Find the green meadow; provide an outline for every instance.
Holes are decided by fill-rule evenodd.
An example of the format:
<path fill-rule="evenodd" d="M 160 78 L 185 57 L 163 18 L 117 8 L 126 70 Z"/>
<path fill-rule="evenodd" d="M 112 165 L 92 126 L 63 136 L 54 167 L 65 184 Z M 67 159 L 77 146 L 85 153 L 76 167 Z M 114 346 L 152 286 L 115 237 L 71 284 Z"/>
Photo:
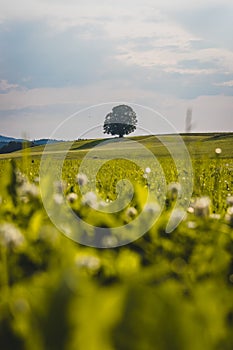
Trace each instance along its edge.
<path fill-rule="evenodd" d="M 82 140 L 29 148 L 25 147 L 22 151 L 0 155 L 0 349 L 53 350 L 74 350 L 78 349 L 99 350 L 213 350 L 231 350 L 233 346 L 233 230 L 233 133 L 181 134 L 187 150 L 187 163 L 192 165 L 192 173 L 186 166 L 180 144 L 175 135 L 146 136 L 118 139 L 113 142 L 102 139 Z M 89 230 L 80 224 L 80 232 L 74 232 L 74 227 L 69 227 L 71 234 L 62 231 L 59 227 L 72 225 L 63 214 L 63 208 L 66 204 L 73 214 L 89 225 Z M 105 213 L 103 209 L 118 199 L 119 187 L 123 194 L 122 201 L 126 205 L 117 212 Z M 55 225 L 44 203 L 44 198 L 49 203 L 48 207 L 56 211 L 59 224 Z M 127 181 L 131 183 L 134 193 L 128 202 Z M 52 177 L 62 163 L 61 178 Z M 121 228 L 121 236 L 114 237 L 114 230 L 117 226 Z M 40 168 L 43 159 L 50 163 L 50 168 Z M 98 238 L 98 228 L 106 229 L 104 235 Z M 168 232 L 167 226 L 174 219 L 173 231 Z M 151 221 L 152 225 L 144 232 L 142 226 Z M 45 178 L 42 192 L 40 186 L 41 175 Z M 144 234 L 134 239 L 134 230 Z M 184 193 L 183 188 L 192 193 L 190 197 Z M 135 221 L 142 212 L 144 216 L 142 220 Z M 135 222 L 134 229 L 125 229 Z M 175 153 L 176 159 L 171 154 L 167 146 Z M 46 181 L 46 177 L 51 171 L 51 177 Z M 148 192 L 152 196 L 148 203 Z M 85 239 L 88 245 L 82 244 Z"/>

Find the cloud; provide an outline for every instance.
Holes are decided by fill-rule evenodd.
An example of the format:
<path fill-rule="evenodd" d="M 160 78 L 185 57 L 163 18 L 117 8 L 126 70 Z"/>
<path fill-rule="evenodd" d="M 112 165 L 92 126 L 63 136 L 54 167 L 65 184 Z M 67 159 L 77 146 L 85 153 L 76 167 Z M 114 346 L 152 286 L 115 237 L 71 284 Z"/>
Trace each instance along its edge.
<path fill-rule="evenodd" d="M 158 93 L 173 95 L 180 98 L 194 98 L 201 95 L 224 93 L 231 94 L 232 92 L 224 86 L 214 84 L 225 80 L 233 71 L 233 53 L 228 50 L 212 48 L 194 48 L 193 43 L 201 40 L 190 35 L 178 25 L 164 24 L 156 34 L 156 30 L 160 27 L 155 26 L 154 35 L 149 36 L 150 31 L 146 24 L 143 32 L 137 37 L 122 39 L 120 34 L 120 38 L 112 38 L 110 33 L 105 32 L 105 25 L 94 23 L 91 27 L 81 24 L 58 31 L 45 21 L 12 22 L 2 24 L 0 36 L 0 47 L 2 54 L 0 66 L 0 77 L 14 85 L 18 85 L 23 92 L 22 94 L 10 94 L 8 98 L 9 107 L 14 106 L 19 96 L 25 96 L 29 106 L 34 99 L 26 97 L 31 94 L 27 91 L 45 88 L 61 88 L 89 87 L 90 91 L 92 86 L 99 84 L 100 88 L 105 81 L 115 88 L 127 86 L 129 90 L 135 88 Z M 70 98 L 66 97 L 68 103 Z M 48 90 L 49 95 L 52 90 Z M 144 36 L 148 32 L 148 36 Z"/>
<path fill-rule="evenodd" d="M 232 0 L 212 0 L 189 2 L 182 0 L 171 1 L 137 0 L 120 1 L 106 0 L 99 2 L 92 0 L 81 1 L 50 0 L 21 0 L 20 7 L 16 1 L 4 2 L 0 1 L 1 6 L 0 23 L 0 115 L 1 125 L 9 126 L 10 130 L 20 128 L 20 124 L 31 128 L 31 135 L 45 131 L 39 123 L 48 121 L 48 130 L 52 130 L 56 122 L 78 108 L 103 101 L 116 100 L 125 100 L 157 107 L 168 114 L 182 130 L 181 114 L 185 116 L 186 106 L 190 103 L 194 103 L 201 116 L 214 115 L 216 119 L 212 126 L 223 128 L 217 121 L 217 114 L 229 116 L 229 107 L 232 103 L 233 56 L 231 34 Z M 230 120 L 227 116 L 223 121 L 230 129 Z M 203 127 L 208 127 L 208 123 L 203 123 Z M 198 110 L 198 104 L 204 108 Z M 214 105 L 217 111 L 211 111 Z M 206 101 L 212 104 L 209 108 Z M 170 105 L 174 106 L 169 110 Z"/>
<path fill-rule="evenodd" d="M 12 84 L 10 83 L 6 80 L 2 79 L 1 81 L 0 79 L 0 93 L 5 93 L 11 91 L 9 90 L 15 89 L 19 87 L 17 84 Z"/>
<path fill-rule="evenodd" d="M 207 43 L 215 47 L 222 48 L 227 48 L 231 50 L 233 49 L 232 33 L 233 11 L 233 6 L 232 2 L 220 3 L 213 3 L 209 5 L 204 2 L 202 8 L 190 9 L 184 9 L 182 8 L 178 11 L 170 12 L 170 18 L 178 22 L 187 30 L 195 35 L 200 36 Z"/>
<path fill-rule="evenodd" d="M 184 0 L 176 0 L 172 2 L 169 0 L 159 0 L 155 2 L 154 0 L 144 0 L 143 2 L 140 0 L 118 0 L 117 2 L 113 0 L 103 0 L 99 2 L 92 0 L 79 1 L 71 0 L 68 2 L 64 0 L 21 0 L 19 7 L 16 0 L 9 2 L 2 0 L 0 1 L 1 9 L 1 16 L 2 20 L 9 19 L 26 19 L 30 18 L 35 19 L 49 17 L 53 16 L 55 18 L 74 18 L 80 16 L 92 17 L 103 16 L 109 17 L 111 15 L 120 16 L 129 14 L 135 17 L 139 14 L 144 14 L 150 12 L 151 14 L 158 9 L 165 11 L 172 10 L 170 11 L 179 10 L 180 11 L 184 9 L 191 10 L 206 8 L 213 6 L 224 5 L 231 5 L 232 1 L 230 0 L 205 0 L 205 2 L 199 0 L 188 2 Z"/>
<path fill-rule="evenodd" d="M 228 87 L 233 87 L 233 80 L 228 81 L 216 83 L 213 85 L 217 86 Z"/>
<path fill-rule="evenodd" d="M 172 41 L 174 45 L 166 45 L 166 40 L 164 40 L 164 45 L 154 40 L 154 48 L 152 43 L 150 43 L 150 47 L 146 50 L 142 50 L 132 43 L 127 43 L 122 49 L 122 53 L 118 54 L 118 59 L 126 62 L 129 64 L 135 64 L 143 66 L 150 66 L 159 67 L 168 71 L 179 67 L 180 64 L 186 62 L 193 61 L 208 65 L 212 68 L 207 70 L 214 73 L 213 69 L 213 65 L 215 66 L 217 71 L 222 71 L 222 73 L 233 73 L 233 53 L 231 50 L 215 48 L 193 48 L 193 42 L 196 39 L 188 38 L 182 42 L 184 43 L 176 43 L 175 39 Z M 201 69 L 200 74 L 204 73 Z M 197 71 L 193 73 L 197 74 Z"/>
<path fill-rule="evenodd" d="M 16 84 L 24 86 L 28 88 L 41 87 L 58 87 L 74 85 L 83 85 L 100 80 L 105 69 L 106 61 L 114 52 L 114 48 L 113 43 L 104 39 L 100 40 L 95 40 L 95 38 L 85 39 L 86 27 L 81 25 L 58 34 L 52 31 L 46 21 L 33 22 L 24 22 L 8 23 L 8 30 L 2 30 L 0 34 L 0 49 L 1 53 L 0 76 L 4 80 L 12 81 Z"/>

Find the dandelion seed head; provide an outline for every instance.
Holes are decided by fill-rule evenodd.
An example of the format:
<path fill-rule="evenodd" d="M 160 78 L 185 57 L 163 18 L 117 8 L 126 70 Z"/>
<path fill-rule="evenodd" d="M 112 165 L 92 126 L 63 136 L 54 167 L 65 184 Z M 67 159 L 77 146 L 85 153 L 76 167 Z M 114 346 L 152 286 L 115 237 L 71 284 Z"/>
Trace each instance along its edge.
<path fill-rule="evenodd" d="M 28 182 L 24 182 L 19 188 L 18 193 L 19 191 L 19 195 L 24 196 L 33 197 L 37 197 L 39 193 L 38 187 L 34 184 Z"/>
<path fill-rule="evenodd" d="M 27 179 L 25 175 L 23 174 L 18 170 L 17 170 L 15 174 L 16 174 L 16 182 L 18 186 L 22 186 L 26 181 L 27 183 Z"/>
<path fill-rule="evenodd" d="M 194 221 L 188 221 L 187 223 L 187 227 L 190 229 L 194 229 L 197 228 L 197 223 Z"/>
<path fill-rule="evenodd" d="M 37 176 L 38 177 L 34 177 L 34 183 L 39 183 L 40 182 L 40 178 Z"/>
<path fill-rule="evenodd" d="M 228 196 L 226 200 L 227 201 L 227 205 L 229 206 L 233 206 L 233 196 Z"/>
<path fill-rule="evenodd" d="M 153 202 L 146 204 L 145 209 L 144 207 L 145 212 L 149 213 L 149 214 L 153 215 L 160 212 L 161 208 L 159 204 L 157 203 L 151 203 Z"/>
<path fill-rule="evenodd" d="M 63 181 L 59 180 L 57 181 L 55 181 L 54 184 L 54 190 L 58 193 L 63 193 L 65 190 L 67 186 L 66 182 L 62 180 Z"/>
<path fill-rule="evenodd" d="M 180 184 L 176 182 L 173 182 L 168 185 L 167 198 L 173 201 L 174 200 L 176 199 L 181 192 L 182 187 L 181 186 Z"/>
<path fill-rule="evenodd" d="M 87 192 L 82 198 L 82 204 L 88 206 L 92 207 L 93 208 L 97 208 L 98 204 L 97 206 L 97 197 L 95 193 L 91 191 L 89 192 Z"/>
<path fill-rule="evenodd" d="M 227 213 L 225 216 L 225 220 L 232 226 L 233 226 L 233 207 L 229 207 L 231 208 L 228 208 Z"/>
<path fill-rule="evenodd" d="M 24 242 L 24 238 L 20 231 L 17 227 L 10 223 L 5 223 L 0 225 L 0 241 L 4 246 L 9 247 L 16 247 L 20 245 Z"/>
<path fill-rule="evenodd" d="M 111 235 L 103 237 L 102 242 L 102 244 L 105 245 L 103 246 L 107 248 L 116 247 L 118 243 L 118 242 L 117 238 L 114 236 Z"/>
<path fill-rule="evenodd" d="M 173 182 L 169 184 L 168 187 L 168 192 L 175 193 L 176 193 L 176 194 L 181 192 L 181 187 L 180 183 L 174 182 Z"/>
<path fill-rule="evenodd" d="M 233 207 L 229 207 L 227 210 L 227 212 L 229 215 L 233 215 Z"/>
<path fill-rule="evenodd" d="M 222 149 L 220 148 L 216 148 L 215 151 L 216 155 L 220 155 L 222 153 Z"/>
<path fill-rule="evenodd" d="M 107 205 L 107 203 L 106 202 L 102 200 L 102 201 L 99 202 L 99 207 L 101 208 L 102 207 L 106 207 Z"/>
<path fill-rule="evenodd" d="M 88 183 L 88 179 L 86 175 L 82 173 L 78 174 L 77 174 L 76 178 L 76 182 L 80 187 L 84 186 Z"/>
<path fill-rule="evenodd" d="M 77 199 L 78 197 L 76 193 L 72 192 L 68 194 L 66 198 L 69 203 L 74 203 Z"/>
<path fill-rule="evenodd" d="M 210 207 L 211 201 L 209 197 L 199 197 L 201 198 L 197 198 L 193 205 L 194 210 L 194 214 L 197 216 L 201 217 L 205 217 L 209 216 L 210 211 Z"/>
<path fill-rule="evenodd" d="M 101 265 L 100 259 L 97 257 L 90 255 L 78 255 L 75 259 L 76 266 L 80 268 L 84 268 L 93 272 L 94 272 L 98 271 Z"/>
<path fill-rule="evenodd" d="M 147 174 L 151 173 L 151 168 L 150 167 L 146 167 L 145 170 L 146 175 Z"/>
<path fill-rule="evenodd" d="M 64 200 L 63 195 L 59 193 L 55 193 L 53 196 L 54 202 L 59 205 L 63 204 Z"/>
<path fill-rule="evenodd" d="M 126 216 L 131 219 L 135 217 L 137 215 L 137 211 L 134 207 L 130 207 L 128 208 L 127 208 L 126 212 Z"/>
<path fill-rule="evenodd" d="M 187 210 L 188 213 L 193 214 L 194 212 L 194 208 L 190 206 Z"/>
<path fill-rule="evenodd" d="M 212 213 L 214 214 L 210 214 L 210 218 L 215 220 L 219 220 L 221 217 L 221 215 L 220 214 Z"/>

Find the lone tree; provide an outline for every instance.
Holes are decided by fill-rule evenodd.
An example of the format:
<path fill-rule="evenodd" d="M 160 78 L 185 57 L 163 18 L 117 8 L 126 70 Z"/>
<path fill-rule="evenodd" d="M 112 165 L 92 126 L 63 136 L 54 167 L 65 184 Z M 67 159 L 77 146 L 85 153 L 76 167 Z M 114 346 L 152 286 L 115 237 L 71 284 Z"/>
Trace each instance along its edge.
<path fill-rule="evenodd" d="M 131 133 L 136 130 L 136 126 L 137 122 L 136 115 L 132 108 L 126 105 L 121 105 L 114 107 L 112 110 L 105 118 L 103 129 L 105 134 L 119 135 L 119 137 L 122 137 Z"/>

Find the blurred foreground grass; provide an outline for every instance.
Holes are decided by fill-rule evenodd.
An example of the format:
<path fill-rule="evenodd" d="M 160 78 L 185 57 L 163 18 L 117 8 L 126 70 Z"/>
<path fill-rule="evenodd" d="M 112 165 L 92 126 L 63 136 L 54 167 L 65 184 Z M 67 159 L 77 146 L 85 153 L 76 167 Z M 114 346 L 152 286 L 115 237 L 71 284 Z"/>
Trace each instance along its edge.
<path fill-rule="evenodd" d="M 53 226 L 42 204 L 38 187 L 39 160 L 30 154 L 14 162 L 5 159 L 1 161 L 0 203 L 0 350 L 25 350 L 75 350 L 79 349 L 98 350 L 180 350 L 233 349 L 233 199 L 233 180 L 232 176 L 233 158 L 224 156 L 224 145 L 221 140 L 222 157 L 215 156 L 216 139 L 208 151 L 213 156 L 193 157 L 193 164 L 195 172 L 193 200 L 182 223 L 170 234 L 166 233 L 166 225 L 176 198 L 167 192 L 166 204 L 162 214 L 152 228 L 138 240 L 125 246 L 112 249 L 100 249 L 82 246 L 68 239 Z M 127 177 L 140 185 L 133 206 L 135 210 L 140 207 L 145 186 L 143 171 L 117 159 L 114 164 L 106 164 L 99 174 L 98 190 L 104 201 L 115 200 L 116 179 Z M 81 201 L 76 178 L 80 161 L 74 157 L 64 161 L 63 178 L 66 184 L 62 190 L 69 204 L 77 214 L 81 212 L 84 219 L 103 225 L 103 216 L 94 215 Z M 176 170 L 168 158 L 162 156 L 160 160 L 168 184 L 177 181 Z M 123 223 L 137 213 L 126 209 L 119 215 L 118 220 Z M 156 170 L 151 169 L 151 175 L 156 191 Z M 59 189 L 54 195 L 54 200 L 61 200 Z M 112 221 L 106 218 L 105 225 L 111 229 Z M 233 146 L 227 139 L 226 151 Z M 145 158 L 145 168 L 151 165 Z M 198 150 L 206 146 L 201 143 Z"/>

